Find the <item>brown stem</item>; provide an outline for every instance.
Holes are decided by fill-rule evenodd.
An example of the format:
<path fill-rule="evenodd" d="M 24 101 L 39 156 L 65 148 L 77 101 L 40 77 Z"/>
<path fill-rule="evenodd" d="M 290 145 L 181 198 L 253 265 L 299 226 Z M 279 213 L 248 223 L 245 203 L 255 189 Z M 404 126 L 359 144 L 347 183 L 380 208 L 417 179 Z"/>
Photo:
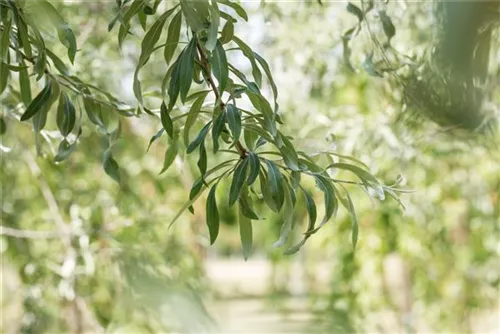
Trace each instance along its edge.
<path fill-rule="evenodd" d="M 223 103 L 221 94 L 219 92 L 211 74 L 209 66 L 208 59 L 199 41 L 197 41 L 197 48 L 200 55 L 202 68 L 204 70 L 206 79 L 207 82 L 214 94 L 222 110 L 226 105 Z M 248 154 L 248 152 L 238 139 L 235 143 L 235 147 L 240 155 L 241 158 L 245 158 Z"/>

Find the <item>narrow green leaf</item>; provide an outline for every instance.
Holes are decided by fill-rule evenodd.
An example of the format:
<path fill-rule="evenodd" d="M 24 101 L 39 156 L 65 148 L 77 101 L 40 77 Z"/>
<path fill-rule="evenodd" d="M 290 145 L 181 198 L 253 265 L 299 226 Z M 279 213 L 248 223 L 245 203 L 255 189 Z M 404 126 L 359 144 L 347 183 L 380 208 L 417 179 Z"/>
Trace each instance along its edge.
<path fill-rule="evenodd" d="M 301 188 L 303 192 L 305 198 L 306 206 L 308 212 L 309 218 L 309 222 L 307 230 L 308 232 L 312 232 L 314 229 L 315 224 L 317 217 L 317 211 L 316 206 L 314 200 L 310 194 L 305 190 Z"/>
<path fill-rule="evenodd" d="M 162 136 L 166 129 L 162 128 L 156 134 L 152 136 L 149 142 L 146 152 L 148 152 L 151 146 L 156 140 Z"/>
<path fill-rule="evenodd" d="M 259 138 L 259 136 L 255 132 L 250 130 L 250 132 L 246 127 L 243 133 L 244 141 L 246 145 L 248 150 L 255 150 L 256 143 Z"/>
<path fill-rule="evenodd" d="M 0 94 L 4 91 L 7 86 L 8 82 L 9 74 L 10 74 L 9 67 L 6 63 L 2 62 L 0 64 Z"/>
<path fill-rule="evenodd" d="M 141 68 L 148 62 L 151 55 L 154 50 L 163 30 L 163 28 L 167 19 L 174 11 L 177 7 L 174 7 L 163 14 L 159 17 L 147 32 L 144 37 L 141 44 L 141 53 L 134 75 L 134 93 L 138 101 L 142 104 L 142 96 L 141 87 L 139 79 L 139 73 Z"/>
<path fill-rule="evenodd" d="M 233 40 L 238 46 L 243 53 L 246 58 L 250 61 L 252 68 L 252 74 L 258 87 L 260 88 L 262 84 L 262 74 L 260 70 L 257 65 L 254 53 L 250 47 L 240 39 L 238 37 L 234 36 L 233 35 Z"/>
<path fill-rule="evenodd" d="M 28 68 L 25 64 L 25 66 L 19 66 L 11 64 L 4 63 L 7 65 L 7 69 L 10 71 L 17 72 L 21 72 L 22 70 L 26 70 Z"/>
<path fill-rule="evenodd" d="M 283 147 L 279 148 L 280 152 L 281 152 L 286 166 L 290 168 L 290 169 L 294 171 L 298 171 L 300 170 L 297 153 L 296 153 L 294 149 L 286 146 L 281 146 Z"/>
<path fill-rule="evenodd" d="M 40 80 L 45 74 L 47 62 L 47 56 L 45 43 L 43 38 L 39 30 L 32 24 L 29 24 L 35 36 L 35 44 L 38 50 L 38 54 L 35 58 L 34 71 L 37 75 L 36 80 Z M 27 32 L 25 37 L 28 38 Z"/>
<path fill-rule="evenodd" d="M 240 209 L 239 212 L 239 224 L 240 238 L 242 246 L 243 256 L 246 261 L 251 254 L 252 248 L 253 238 L 252 223 L 250 219 L 244 216 Z"/>
<path fill-rule="evenodd" d="M 371 54 L 368 54 L 364 61 L 362 65 L 365 71 L 371 76 L 378 77 L 382 77 L 382 75 L 376 68 L 374 63 L 373 62 L 373 52 L 369 53 Z"/>
<path fill-rule="evenodd" d="M 286 250 L 283 254 L 284 255 L 291 255 L 297 253 L 304 245 L 309 237 L 309 235 L 307 235 L 298 243 Z"/>
<path fill-rule="evenodd" d="M 385 200 L 384 190 L 377 179 L 371 174 L 367 171 L 355 165 L 350 164 L 346 163 L 334 163 L 327 166 L 326 170 L 332 168 L 336 168 L 340 169 L 347 170 L 355 174 L 366 186 L 371 188 L 375 191 L 377 195 L 380 200 Z"/>
<path fill-rule="evenodd" d="M 228 104 L 226 107 L 226 117 L 228 125 L 233 137 L 234 142 L 238 141 L 241 133 L 241 114 L 239 110 L 232 104 Z"/>
<path fill-rule="evenodd" d="M 8 63 L 9 59 L 8 59 L 10 40 L 10 34 L 11 32 L 12 20 L 9 18 L 3 22 L 2 28 L 3 28 L 0 34 L 0 61 L 2 61 L 6 63 Z"/>
<path fill-rule="evenodd" d="M 296 190 L 299 188 L 300 184 L 301 177 L 301 173 L 296 171 L 292 171 L 291 173 L 290 182 L 291 180 L 291 185 L 294 190 Z"/>
<path fill-rule="evenodd" d="M 163 0 L 155 0 L 153 7 L 155 14 L 156 12 L 156 11 L 162 1 Z"/>
<path fill-rule="evenodd" d="M 201 142 L 200 144 L 199 155 L 199 159 L 197 163 L 198 166 L 202 177 L 204 176 L 207 170 L 207 155 L 205 147 L 204 142 Z"/>
<path fill-rule="evenodd" d="M 395 192 L 391 189 L 386 187 L 385 189 L 384 187 L 384 191 L 391 197 L 400 205 L 403 210 L 406 210 L 406 208 L 404 204 Z"/>
<path fill-rule="evenodd" d="M 267 142 L 267 141 L 264 137 L 260 137 L 257 141 L 256 146 L 256 148 L 258 148 L 266 144 Z"/>
<path fill-rule="evenodd" d="M 344 190 L 346 195 L 348 207 L 348 210 L 351 216 L 352 226 L 352 240 L 353 248 L 356 248 L 357 242 L 358 241 L 359 229 L 358 221 L 353 202 L 348 191 L 347 190 L 344 186 L 340 184 L 340 185 Z"/>
<path fill-rule="evenodd" d="M 218 34 L 218 30 L 220 23 L 220 18 L 218 6 L 216 1 L 212 0 L 212 6 L 209 6 L 210 18 L 211 18 L 210 23 L 210 25 L 208 29 L 208 33 L 207 40 L 205 43 L 205 47 L 208 51 L 212 52 L 214 49 L 218 40 L 217 41 Z"/>
<path fill-rule="evenodd" d="M 167 149 L 165 153 L 163 167 L 159 174 L 163 174 L 172 164 L 174 162 L 178 152 L 178 144 L 176 139 L 173 139 Z"/>
<path fill-rule="evenodd" d="M 76 140 L 75 142 L 71 144 L 65 139 L 63 139 L 63 140 L 59 145 L 57 153 L 55 157 L 54 158 L 54 162 L 61 162 L 67 159 L 76 148 Z"/>
<path fill-rule="evenodd" d="M 220 39 L 219 39 L 221 44 L 225 44 L 230 42 L 232 39 L 234 35 L 234 25 L 232 21 L 231 20 L 227 20 L 222 30 L 222 31 Z"/>
<path fill-rule="evenodd" d="M 189 154 L 195 150 L 204 140 L 209 130 L 212 123 L 212 121 L 211 121 L 205 125 L 199 133 L 197 137 L 188 145 L 186 152 Z"/>
<path fill-rule="evenodd" d="M 285 244 L 291 231 L 293 227 L 293 203 L 290 191 L 292 190 L 288 186 L 284 185 L 283 187 L 285 190 L 285 197 L 283 215 L 283 223 L 280 230 L 280 236 L 278 240 L 273 244 L 273 247 L 278 248 Z"/>
<path fill-rule="evenodd" d="M 6 133 L 7 129 L 6 123 L 3 117 L 0 117 L 0 135 L 2 135 Z"/>
<path fill-rule="evenodd" d="M 366 13 L 370 12 L 374 7 L 374 0 L 369 0 L 367 1 L 366 2 L 366 7 L 364 8 L 365 12 Z"/>
<path fill-rule="evenodd" d="M 298 159 L 299 161 L 298 155 L 293 144 L 292 143 L 287 137 L 280 132 L 279 131 L 280 136 L 279 136 L 284 145 L 281 149 L 281 150 L 284 155 L 285 159 L 285 164 L 291 169 L 295 171 L 301 170 L 300 169 Z"/>
<path fill-rule="evenodd" d="M 194 183 L 190 191 L 189 198 L 191 200 L 197 198 L 203 189 L 205 188 L 204 179 L 200 177 Z"/>
<path fill-rule="evenodd" d="M 234 172 L 229 194 L 229 206 L 231 206 L 238 200 L 242 187 L 245 182 L 248 166 L 248 159 L 244 158 L 246 159 L 241 160 Z"/>
<path fill-rule="evenodd" d="M 396 29 L 392 22 L 391 18 L 389 17 L 385 11 L 379 11 L 379 16 L 382 23 L 383 29 L 389 43 L 396 33 Z"/>
<path fill-rule="evenodd" d="M 248 131 L 252 132 L 257 135 L 261 137 L 261 139 L 262 139 L 267 142 L 273 142 L 273 139 L 268 132 L 267 132 L 262 128 L 261 127 L 254 124 L 248 123 L 250 124 L 245 124 L 245 131 L 248 132 Z M 259 147 L 258 143 L 257 145 L 256 143 L 256 147 Z"/>
<path fill-rule="evenodd" d="M 62 135 L 65 137 L 72 131 L 75 124 L 76 118 L 76 113 L 75 108 L 73 104 L 66 93 L 63 92 L 60 96 L 59 101 L 59 105 L 57 109 L 57 125 Z"/>
<path fill-rule="evenodd" d="M 196 33 L 204 29 L 203 21 L 200 18 L 196 12 L 193 6 L 193 5 L 194 4 L 189 1 L 180 1 L 181 9 L 186 20 L 188 24 L 192 31 Z"/>
<path fill-rule="evenodd" d="M 200 96 L 205 94 L 205 95 L 211 92 L 211 90 L 203 90 L 191 94 L 186 98 L 186 102 L 188 102 L 196 99 Z"/>
<path fill-rule="evenodd" d="M 220 3 L 229 7 L 233 9 L 238 15 L 239 16 L 246 21 L 248 21 L 248 16 L 245 10 L 237 3 L 232 2 L 228 0 L 219 0 Z"/>
<path fill-rule="evenodd" d="M 208 195 L 206 205 L 206 214 L 207 224 L 209 232 L 210 238 L 210 244 L 212 244 L 216 241 L 219 231 L 219 214 L 216 201 L 216 191 L 217 183 L 211 189 Z"/>
<path fill-rule="evenodd" d="M 261 190 L 262 196 L 266 204 L 273 212 L 278 213 L 279 213 L 280 209 L 278 208 L 272 195 L 270 189 L 267 174 L 265 170 L 266 169 L 261 169 L 259 175 L 260 188 Z"/>
<path fill-rule="evenodd" d="M 48 81 L 47 85 L 43 88 L 41 92 L 37 95 L 29 105 L 26 110 L 24 114 L 21 117 L 21 121 L 25 121 L 29 119 L 39 112 L 48 102 L 50 98 L 52 91 L 52 86 L 51 81 Z"/>
<path fill-rule="evenodd" d="M 194 62 L 196 55 L 196 46 L 197 40 L 194 36 L 186 48 L 184 53 L 179 57 L 181 57 L 180 68 L 180 94 L 181 100 L 184 104 L 192 82 L 193 73 L 194 69 Z"/>
<path fill-rule="evenodd" d="M 180 80 L 181 57 L 184 52 L 183 52 L 172 66 L 171 76 L 168 89 L 169 102 L 168 109 L 172 110 L 178 98 L 180 90 Z M 169 73 L 170 69 L 165 76 L 164 83 L 168 78 Z"/>
<path fill-rule="evenodd" d="M 221 13 L 219 13 L 221 17 L 222 18 L 233 23 L 233 24 L 238 22 L 239 21 L 232 16 L 225 12 L 221 11 L 219 12 Z"/>
<path fill-rule="evenodd" d="M 202 22 L 207 22 L 209 17 L 210 10 L 209 9 L 209 0 L 185 0 L 191 3 L 195 10 L 199 18 Z"/>
<path fill-rule="evenodd" d="M 349 2 L 346 8 L 348 12 L 356 16 L 361 24 L 362 20 L 363 22 L 364 16 L 363 11 L 357 6 Z"/>
<path fill-rule="evenodd" d="M 69 70 L 68 68 L 61 59 L 48 49 L 46 49 L 47 55 L 52 61 L 52 62 L 57 70 L 63 75 L 69 75 Z"/>
<path fill-rule="evenodd" d="M 57 80 L 53 77 L 50 78 L 51 86 L 51 93 L 47 103 L 45 106 L 45 107 L 47 110 L 51 108 L 54 103 L 59 99 L 61 91 L 60 85 Z"/>
<path fill-rule="evenodd" d="M 152 15 L 154 14 L 154 10 L 153 7 L 148 4 L 147 3 L 143 9 L 143 13 L 147 15 Z"/>
<path fill-rule="evenodd" d="M 178 219 L 185 211 L 187 209 L 192 206 L 192 204 L 196 201 L 206 188 L 203 183 L 204 182 L 199 182 L 197 183 L 202 185 L 197 187 L 199 187 L 199 189 L 195 194 L 194 193 L 192 199 L 190 196 L 190 199 L 186 202 L 184 204 L 179 210 L 175 216 L 170 223 L 168 228 L 170 228 Z"/>
<path fill-rule="evenodd" d="M 266 159 L 266 163 L 268 170 L 268 184 L 271 195 L 277 209 L 281 211 L 285 198 L 284 192 L 283 177 L 278 168 L 274 162 Z"/>
<path fill-rule="evenodd" d="M 137 17 L 141 26 L 144 31 L 146 31 L 147 23 L 147 16 L 144 12 L 144 10 L 137 12 Z"/>
<path fill-rule="evenodd" d="M 178 45 L 180 34 L 182 19 L 182 11 L 179 11 L 173 18 L 168 28 L 168 33 L 165 47 L 164 48 L 164 57 L 167 64 L 169 64 L 173 56 Z"/>
<path fill-rule="evenodd" d="M 201 108 L 208 94 L 207 90 L 204 93 L 200 94 L 197 98 L 193 103 L 188 114 L 184 127 L 183 134 L 184 143 L 187 147 L 190 141 L 190 130 L 195 123 L 198 118 Z"/>
<path fill-rule="evenodd" d="M 362 161 L 351 156 L 339 154 L 339 153 L 331 151 L 325 151 L 322 153 L 325 153 L 336 157 L 354 162 L 362 166 L 363 168 L 368 169 L 369 169 L 368 165 L 363 162 Z"/>
<path fill-rule="evenodd" d="M 296 203 L 296 193 L 295 195 L 296 190 L 292 187 L 291 182 L 287 177 L 284 177 L 285 183 L 284 181 L 284 185 L 288 188 L 288 192 L 291 198 L 292 206 L 293 207 L 295 207 Z"/>
<path fill-rule="evenodd" d="M 59 29 L 58 32 L 59 38 L 62 44 L 66 46 L 68 50 L 68 57 L 71 63 L 72 63 L 73 65 L 77 50 L 77 44 L 75 36 L 71 28 L 66 24 L 63 28 Z"/>
<path fill-rule="evenodd" d="M 109 148 L 108 150 L 105 151 L 103 161 L 103 166 L 106 173 L 109 176 L 114 180 L 119 183 L 120 183 L 121 176 L 120 178 L 120 172 L 119 167 L 117 163 L 113 157 L 111 152 Z"/>
<path fill-rule="evenodd" d="M 258 54 L 254 52 L 254 55 L 256 59 L 259 63 L 263 69 L 266 75 L 271 86 L 274 98 L 274 105 L 275 105 L 274 110 L 275 114 L 277 112 L 279 107 L 277 102 L 278 96 L 278 92 L 276 84 L 272 75 L 272 73 L 268 64 L 265 59 Z"/>
<path fill-rule="evenodd" d="M 217 117 L 214 122 L 214 125 L 212 131 L 213 146 L 214 152 L 215 153 L 218 151 L 219 147 L 219 137 L 223 130 L 225 126 L 226 121 L 226 117 L 224 112 L 220 112 L 220 113 Z"/>
<path fill-rule="evenodd" d="M 253 220 L 258 220 L 260 219 L 253 209 L 251 203 L 252 205 L 251 199 L 248 194 L 248 190 L 245 185 L 241 191 L 238 199 L 239 207 L 240 212 L 246 217 Z"/>
<path fill-rule="evenodd" d="M 325 215 L 319 226 L 311 232 L 311 234 L 316 232 L 327 223 L 337 210 L 338 205 L 333 186 L 329 180 L 323 176 L 319 175 L 315 175 L 316 184 L 321 191 L 323 191 L 324 195 L 325 211 Z"/>
<path fill-rule="evenodd" d="M 91 122 L 101 128 L 104 128 L 105 126 L 102 114 L 101 105 L 92 98 L 92 97 L 88 95 L 83 98 L 84 104 L 85 109 L 88 117 Z"/>
<path fill-rule="evenodd" d="M 31 103 L 32 99 L 31 88 L 30 84 L 29 75 L 27 69 L 24 69 L 19 72 L 19 80 L 20 86 L 21 96 L 23 103 L 27 106 Z M 24 67 L 25 63 L 24 60 L 23 59 L 21 63 Z"/>
<path fill-rule="evenodd" d="M 324 169 L 335 168 L 342 169 L 350 171 L 359 177 L 361 180 L 366 181 L 372 183 L 379 184 L 379 181 L 371 174 L 367 171 L 355 165 L 350 164 L 346 163 L 334 163 L 329 165 Z"/>
<path fill-rule="evenodd" d="M 45 0 L 40 0 L 35 2 L 31 2 L 28 8 L 25 9 L 25 12 L 29 13 L 33 18 L 35 20 L 40 20 L 42 16 L 45 20 L 49 22 L 54 26 L 57 31 L 58 36 L 60 41 L 68 50 L 68 57 L 73 64 L 77 49 L 76 39 L 73 32 L 67 23 L 54 6 L 49 2 Z"/>
<path fill-rule="evenodd" d="M 256 153 L 252 152 L 249 152 L 248 156 L 250 169 L 247 181 L 247 185 L 251 185 L 254 183 L 258 176 L 260 171 L 260 161 Z"/>
<path fill-rule="evenodd" d="M 108 32 L 111 32 L 115 25 L 121 17 L 121 13 L 118 12 L 115 16 L 110 22 L 108 25 Z"/>
<path fill-rule="evenodd" d="M 244 82 L 250 92 L 252 92 L 256 94 L 260 94 L 260 90 L 256 83 L 252 82 L 249 81 L 244 74 L 228 62 L 229 70 L 232 72 L 241 80 Z M 245 90 L 240 89 L 241 93 L 245 93 Z"/>
<path fill-rule="evenodd" d="M 327 175 L 326 171 L 321 167 L 319 166 L 303 152 L 298 152 L 298 154 L 306 158 L 304 159 L 299 158 L 299 165 L 303 168 L 315 173 L 322 173 L 326 175 Z"/>
<path fill-rule="evenodd" d="M 26 57 L 33 57 L 31 43 L 29 42 L 28 27 L 28 26 L 24 17 L 23 16 L 18 14 L 17 17 L 16 23 L 18 30 L 18 36 L 25 53 Z M 38 50 L 41 51 L 40 49 L 44 49 L 45 47 L 44 46 Z M 42 53 L 38 56 L 41 56 L 43 52 L 42 50 Z M 12 12 L 17 12 L 17 10 Z M 36 31 L 36 29 L 33 30 Z"/>
<path fill-rule="evenodd" d="M 219 84 L 219 89 L 221 94 L 225 90 L 227 86 L 228 78 L 229 73 L 227 60 L 225 51 L 221 43 L 217 41 L 214 49 L 212 55 L 212 66 L 213 72 Z"/>
<path fill-rule="evenodd" d="M 142 90 L 141 83 L 138 77 L 139 76 L 134 76 L 133 87 L 133 91 L 137 100 L 139 101 L 140 105 L 143 105 Z M 139 71 L 135 72 L 138 73 L 138 72 Z"/>
<path fill-rule="evenodd" d="M 165 130 L 171 139 L 172 138 L 174 137 L 174 133 L 173 122 L 171 118 L 168 110 L 167 107 L 163 101 L 160 108 L 160 117 L 162 125 Z"/>
<path fill-rule="evenodd" d="M 259 110 L 263 114 L 265 122 L 264 124 L 265 129 L 270 132 L 272 136 L 276 136 L 277 132 L 276 124 L 273 111 L 269 103 L 262 95 L 251 92 L 249 91 L 245 91 L 255 109 Z"/>
<path fill-rule="evenodd" d="M 120 21 L 122 23 L 119 30 L 118 36 L 118 40 L 120 49 L 122 48 L 123 41 L 124 41 L 129 31 L 130 27 L 129 21 L 140 11 L 145 4 L 145 0 L 134 0 L 130 6 L 126 8 L 124 12 Z"/>
<path fill-rule="evenodd" d="M 48 109 L 49 109 L 47 105 L 46 105 L 42 107 L 42 108 L 38 113 L 33 116 L 32 121 L 33 125 L 33 129 L 35 133 L 39 133 L 45 127 L 48 113 Z M 40 153 L 38 140 L 38 136 L 36 136 L 37 143 L 36 143 L 38 155 Z"/>

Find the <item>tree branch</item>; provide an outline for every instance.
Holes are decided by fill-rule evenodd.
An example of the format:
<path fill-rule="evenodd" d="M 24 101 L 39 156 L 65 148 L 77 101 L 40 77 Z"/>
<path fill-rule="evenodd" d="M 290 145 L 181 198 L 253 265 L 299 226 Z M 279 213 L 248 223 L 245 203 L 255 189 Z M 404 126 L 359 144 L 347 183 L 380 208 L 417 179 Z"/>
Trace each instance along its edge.
<path fill-rule="evenodd" d="M 226 106 L 222 101 L 222 97 L 217 88 L 210 71 L 208 59 L 201 45 L 197 39 L 197 48 L 200 55 L 202 68 L 204 70 L 207 83 L 213 92 L 216 98 L 222 109 Z M 248 154 L 248 151 L 244 147 L 238 139 L 235 143 L 235 147 L 237 150 L 241 158 L 245 158 Z"/>

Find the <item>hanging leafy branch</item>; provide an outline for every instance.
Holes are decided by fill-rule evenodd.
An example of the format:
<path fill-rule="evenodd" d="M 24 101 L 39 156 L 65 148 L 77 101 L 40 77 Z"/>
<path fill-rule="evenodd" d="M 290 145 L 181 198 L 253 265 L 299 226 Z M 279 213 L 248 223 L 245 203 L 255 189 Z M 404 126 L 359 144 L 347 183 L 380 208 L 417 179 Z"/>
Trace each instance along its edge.
<path fill-rule="evenodd" d="M 387 76 L 393 79 L 395 88 L 401 87 L 403 92 L 403 103 L 407 109 L 401 118 L 409 120 L 426 118 L 445 128 L 465 130 L 469 133 L 482 133 L 491 134 L 497 132 L 498 118 L 485 101 L 492 98 L 491 89 L 486 89 L 488 83 L 497 79 L 488 76 L 489 56 L 495 42 L 492 38 L 494 30 L 500 25 L 500 3 L 496 1 L 459 1 L 436 0 L 431 3 L 435 22 L 431 34 L 431 39 L 424 57 L 410 57 L 407 50 L 397 50 L 391 43 L 396 34 L 396 28 L 388 12 L 390 6 L 389 2 L 375 2 L 371 0 L 362 0 L 348 3 L 346 10 L 358 19 L 358 23 L 343 34 L 344 61 L 348 69 L 356 71 L 351 62 L 351 41 L 362 31 L 366 32 L 372 44 L 362 65 L 363 70 L 368 74 L 375 77 Z"/>
<path fill-rule="evenodd" d="M 137 109 L 125 105 L 108 93 L 71 75 L 64 62 L 45 46 L 43 35 L 39 29 L 37 15 L 45 15 L 56 29 L 61 42 L 67 47 L 69 61 L 74 62 L 78 51 L 73 32 L 51 4 L 45 0 L 33 2 L 1 0 L 1 91 L 8 96 L 10 102 L 3 105 L 2 127 L 6 126 L 5 117 L 32 122 L 38 149 L 42 143 L 40 139 L 53 105 L 58 104 L 54 116 L 62 139 L 54 161 L 61 162 L 71 155 L 82 132 L 84 110 L 90 122 L 109 139 L 109 145 L 104 154 L 103 165 L 105 172 L 115 180 L 121 182 L 119 166 L 112 154 L 113 143 L 120 135 L 122 118 L 147 114 L 158 119 L 163 128 L 151 138 L 150 145 L 166 133 L 169 141 L 162 172 L 166 171 L 179 153 L 198 154 L 199 177 L 192 186 L 188 200 L 173 220 L 172 225 L 186 209 L 193 210 L 192 205 L 207 189 L 206 215 L 211 244 L 216 241 L 219 230 L 219 217 L 216 193 L 218 184 L 225 179 L 231 179 L 228 206 L 238 206 L 241 241 L 245 259 L 250 255 L 252 247 L 252 221 L 261 219 L 252 206 L 255 199 L 263 199 L 269 209 L 283 216 L 281 235 L 275 246 L 283 246 L 295 225 L 294 209 L 300 192 L 304 198 L 309 217 L 309 223 L 302 239 L 285 253 L 295 253 L 315 233 L 336 215 L 341 204 L 353 217 L 352 242 L 355 247 L 358 237 L 358 227 L 353 203 L 343 184 L 354 184 L 384 199 L 386 194 L 397 199 L 396 189 L 382 185 L 367 169 L 365 165 L 350 157 L 343 158 L 333 151 L 312 155 L 302 151 L 293 143 L 293 139 L 280 131 L 281 117 L 279 111 L 277 88 L 268 62 L 234 34 L 234 24 L 248 19 L 246 11 L 239 4 L 226 0 L 182 0 L 175 4 L 158 0 L 117 1 L 118 13 L 108 26 L 110 31 L 118 25 L 118 42 L 121 47 L 131 30 L 132 19 L 137 17 L 145 33 L 141 43 L 141 51 L 134 74 L 133 90 L 139 105 Z M 161 52 L 168 67 L 161 84 L 162 102 L 159 109 L 152 108 L 144 97 L 140 73 L 154 54 Z M 301 178 L 310 178 L 323 195 L 325 211 L 320 223 L 316 222 L 318 214 L 314 198 L 304 186 Z M 227 60 L 227 49 L 239 50 L 251 65 L 251 78 Z M 208 153 L 233 153 L 236 157 L 209 168 Z M 337 180 L 331 174 L 338 171 L 346 171 L 359 178 L 360 182 Z M 269 101 L 262 92 L 264 77 L 273 94 L 273 101 Z M 31 91 L 42 79 L 45 83 L 43 89 L 32 99 Z M 320 155 L 333 162 L 327 166 L 318 165 Z M 190 131 L 199 123 L 201 129 L 193 138 Z M 11 72 L 19 72 L 19 81 L 12 80 Z M 189 111 L 183 113 L 179 105 L 189 106 Z M 351 8 L 361 19 L 363 14 Z M 210 96 L 216 102 L 209 104 Z"/>

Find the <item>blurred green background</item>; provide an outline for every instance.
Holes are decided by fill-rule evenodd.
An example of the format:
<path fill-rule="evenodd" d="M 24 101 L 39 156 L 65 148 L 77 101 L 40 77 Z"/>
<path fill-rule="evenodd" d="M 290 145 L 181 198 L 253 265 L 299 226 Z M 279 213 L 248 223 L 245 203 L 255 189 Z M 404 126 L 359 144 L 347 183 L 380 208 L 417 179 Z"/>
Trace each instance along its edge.
<path fill-rule="evenodd" d="M 343 66 L 342 34 L 358 20 L 345 10 L 345 2 L 330 2 L 320 6 L 315 2 L 245 2 L 250 21 L 237 26 L 237 34 L 269 61 L 280 92 L 279 99 L 287 133 L 291 134 L 300 148 L 307 150 L 329 149 L 361 159 L 381 179 L 391 184 L 401 173 L 414 193 L 401 195 L 406 211 L 390 199 L 374 203 L 362 191 L 352 189 L 360 226 L 360 239 L 355 253 L 350 242 L 350 218 L 343 212 L 310 240 L 298 254 L 287 256 L 270 246 L 279 237 L 279 216 L 260 210 L 266 219 L 254 223 L 254 251 L 247 263 L 242 258 L 235 212 L 223 207 L 221 233 L 215 246 L 210 246 L 204 216 L 204 201 L 195 204 L 195 214 L 186 213 L 169 229 L 168 224 L 187 198 L 196 170 L 196 161 L 177 159 L 173 168 L 159 177 L 167 144 L 159 139 L 146 154 L 148 142 L 161 125 L 149 118 L 124 120 L 123 135 L 114 152 L 125 179 L 121 188 L 105 174 L 100 164 L 105 145 L 90 126 L 84 129 L 77 151 L 63 164 L 52 163 L 57 133 L 45 132 L 44 157 L 36 157 L 30 125 L 10 122 L 6 135 L 1 137 L 1 226 L 0 247 L 2 259 L 1 333 L 156 333 L 160 332 L 279 333 L 416 333 L 500 333 L 500 167 L 498 150 L 447 135 L 429 123 L 414 129 L 397 121 L 401 108 L 401 90 L 387 78 L 373 78 L 361 70 L 353 74 Z M 75 31 L 80 49 L 73 71 L 82 78 L 112 92 L 126 102 L 133 104 L 132 78 L 139 51 L 140 39 L 129 38 L 120 52 L 114 32 L 108 33 L 107 25 L 115 10 L 114 2 L 96 1 L 88 3 L 57 4 Z M 393 44 L 397 49 L 420 55 L 426 47 L 432 21 L 429 4 L 399 2 L 391 8 L 397 31 Z M 166 69 L 160 58 L 143 69 L 144 80 L 157 87 Z M 359 68 L 371 42 L 363 36 L 353 42 L 353 63 Z M 492 51 L 490 75 L 500 77 L 500 48 Z M 297 240 L 307 219 L 305 209 L 296 216 L 301 229 L 295 230 Z M 495 89 L 491 103 L 499 106 L 500 90 Z"/>

